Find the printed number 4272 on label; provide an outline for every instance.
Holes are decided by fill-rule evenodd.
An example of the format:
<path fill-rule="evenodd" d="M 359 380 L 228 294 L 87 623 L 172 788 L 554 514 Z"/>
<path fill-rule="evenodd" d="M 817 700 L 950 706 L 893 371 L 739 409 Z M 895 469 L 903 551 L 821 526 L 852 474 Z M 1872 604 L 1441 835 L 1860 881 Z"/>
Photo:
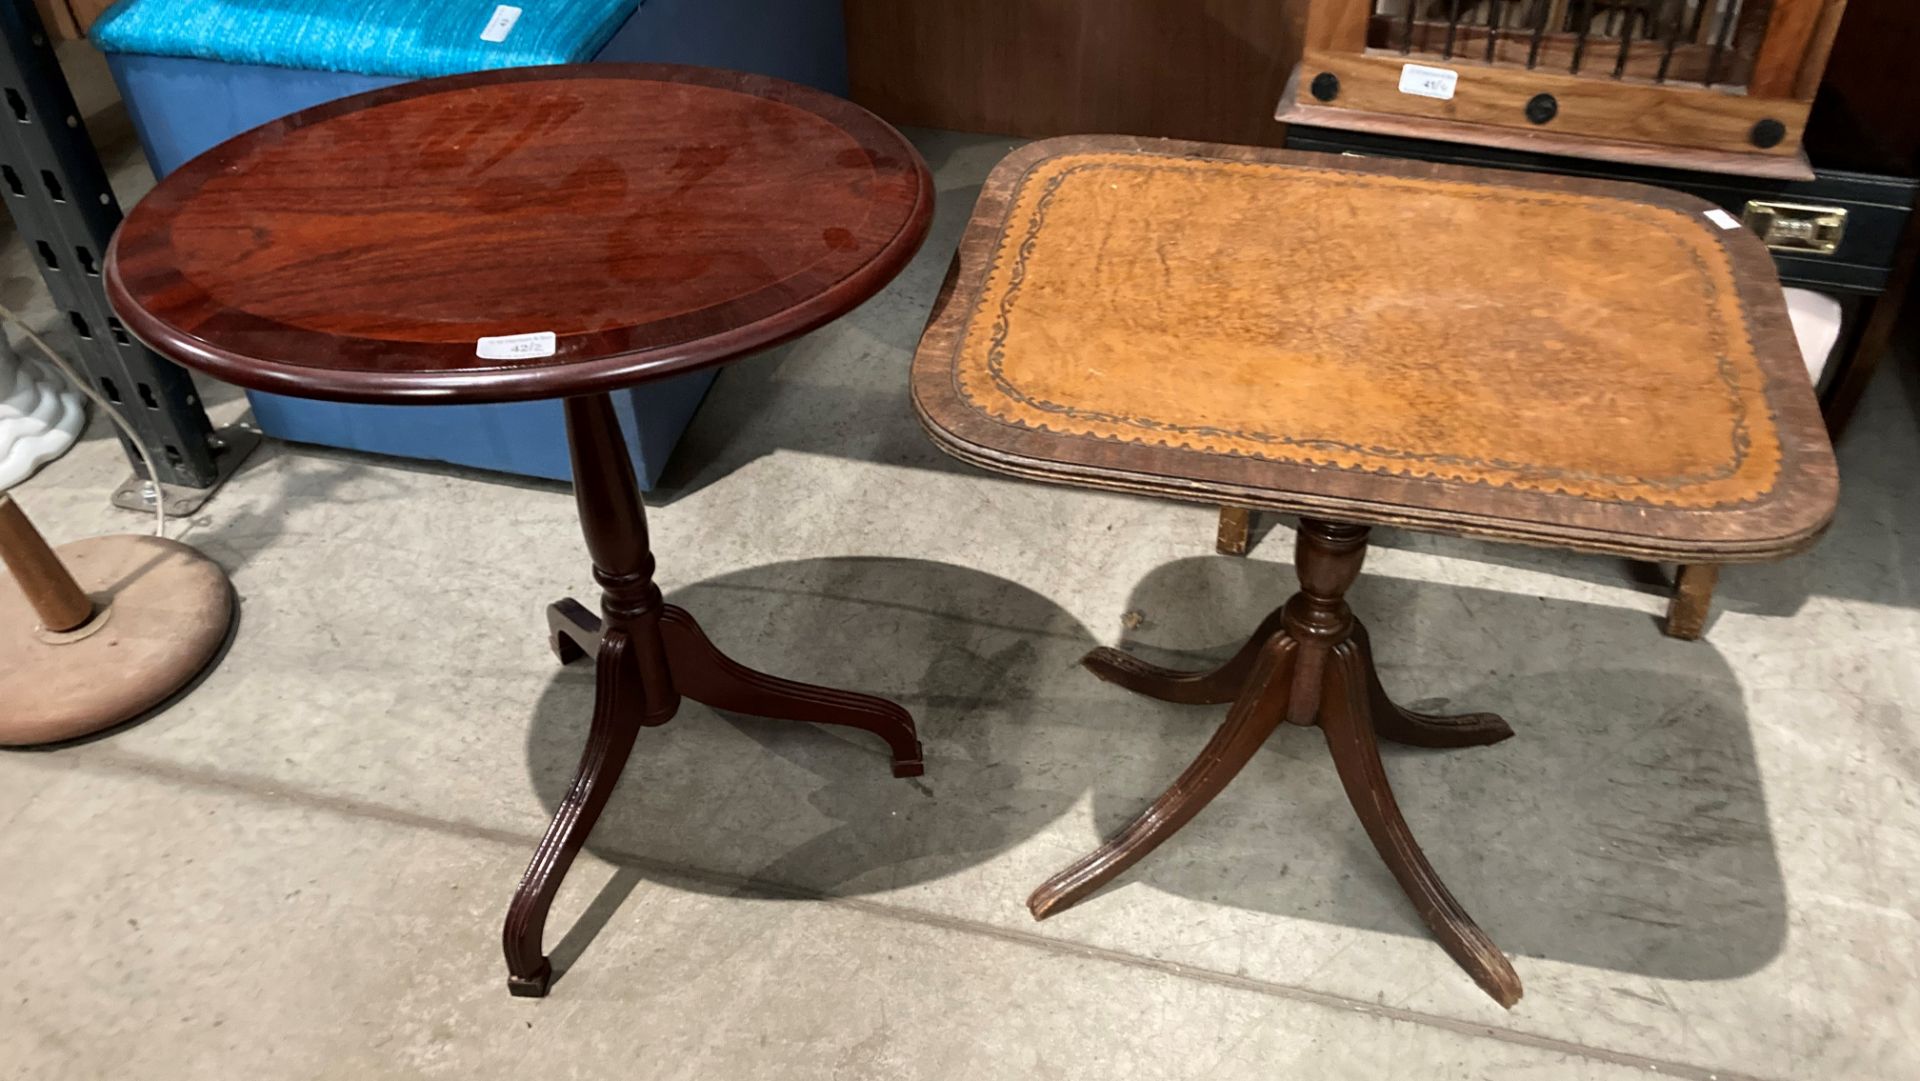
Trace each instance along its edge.
<path fill-rule="evenodd" d="M 476 356 L 485 359 L 508 360 L 548 357 L 556 353 L 557 335 L 552 331 L 479 338 L 476 344 Z"/>

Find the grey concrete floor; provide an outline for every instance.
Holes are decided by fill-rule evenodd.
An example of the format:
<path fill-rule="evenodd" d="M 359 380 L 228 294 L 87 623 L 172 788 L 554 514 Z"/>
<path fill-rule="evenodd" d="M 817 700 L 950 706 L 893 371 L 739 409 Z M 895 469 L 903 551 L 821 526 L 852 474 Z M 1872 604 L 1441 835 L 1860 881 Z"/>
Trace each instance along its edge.
<path fill-rule="evenodd" d="M 509 998 L 497 946 L 505 902 L 573 767 L 588 716 L 590 673 L 556 667 L 543 641 L 542 604 L 593 590 L 566 487 L 272 442 L 203 510 L 173 529 L 230 571 L 242 612 L 230 649 L 192 693 L 143 723 L 78 747 L 0 754 L 0 1076 L 27 1078 L 1241 1078 L 1920 1078 L 1920 504 L 1913 499 L 1920 383 L 1911 365 L 1887 370 L 1841 449 L 1846 495 L 1834 532 L 1807 557 L 1727 572 L 1708 641 L 1682 644 L 1659 635 L 1660 590 L 1615 561 L 1407 534 L 1383 534 L 1354 600 L 1373 625 L 1389 686 L 1407 698 L 1503 711 L 1521 735 L 1494 748 L 1444 753 L 1389 749 L 1388 769 L 1427 852 L 1465 905 L 1514 958 L 1528 995 L 1512 1013 L 1497 1008 L 1434 945 L 1353 819 L 1316 735 L 1283 732 L 1196 823 L 1104 893 L 1042 925 L 1022 905 L 1032 887 L 1141 809 L 1202 746 L 1221 711 L 1153 704 L 1093 680 L 1074 661 L 1094 643 L 1125 643 L 1167 660 L 1230 649 L 1291 586 L 1289 534 L 1276 525 L 1247 560 L 1213 556 L 1210 510 L 1014 481 L 945 460 L 920 435 L 907 404 L 907 362 L 979 183 L 1009 142 L 922 133 L 942 198 L 932 240 L 892 289 L 839 323 L 722 375 L 650 506 L 663 587 L 741 659 L 779 673 L 889 694 L 918 715 L 929 755 L 924 779 L 894 780 L 874 739 L 688 708 L 649 732 L 556 907 L 548 938 L 562 973 L 546 1001 Z M 105 501 L 128 465 L 97 419 L 86 441 L 16 493 L 54 541 L 145 527 Z M 54 321 L 17 241 L 5 256 L 5 301 Z M 131 151 L 114 171 L 130 199 L 149 182 Z M 205 386 L 218 418 L 244 412 L 231 388 Z"/>

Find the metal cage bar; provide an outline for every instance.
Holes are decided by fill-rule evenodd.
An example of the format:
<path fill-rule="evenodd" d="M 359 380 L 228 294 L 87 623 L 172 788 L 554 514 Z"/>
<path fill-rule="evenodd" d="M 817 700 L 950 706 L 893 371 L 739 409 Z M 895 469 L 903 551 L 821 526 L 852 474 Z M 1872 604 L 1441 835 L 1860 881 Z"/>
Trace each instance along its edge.
<path fill-rule="evenodd" d="M 1430 56 L 1578 75 L 1699 86 L 1745 84 L 1766 31 L 1766 16 L 1773 0 L 1372 0 L 1369 42 L 1407 56 Z"/>

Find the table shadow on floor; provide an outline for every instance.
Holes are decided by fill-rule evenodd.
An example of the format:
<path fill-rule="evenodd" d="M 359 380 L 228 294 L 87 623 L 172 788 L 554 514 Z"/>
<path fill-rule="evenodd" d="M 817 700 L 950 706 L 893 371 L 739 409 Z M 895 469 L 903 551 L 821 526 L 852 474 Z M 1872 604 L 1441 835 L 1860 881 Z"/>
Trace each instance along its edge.
<path fill-rule="evenodd" d="M 859 896 L 934 881 L 988 862 L 1050 829 L 1070 847 L 1090 848 L 1142 810 L 1204 745 L 1224 710 L 1156 704 L 1098 682 L 1076 666 L 1093 636 L 1053 602 L 1016 584 L 971 570 L 911 560 L 823 559 L 756 567 L 675 592 L 718 641 L 750 665 L 891 696 L 916 713 L 928 754 L 925 778 L 894 780 L 879 741 L 863 733 L 731 716 L 689 704 L 669 726 L 643 731 L 633 762 L 588 847 L 627 867 L 565 939 L 576 953 L 650 866 L 693 869 L 677 886 L 754 895 L 757 882 L 805 895 Z M 1754 971 L 1778 953 L 1785 936 L 1785 897 L 1738 682 L 1710 646 L 1663 640 L 1638 612 L 1394 579 L 1363 579 L 1354 600 L 1373 629 L 1388 688 L 1410 705 L 1495 709 L 1513 721 L 1519 737 L 1495 747 L 1449 752 L 1388 748 L 1387 766 L 1407 816 L 1433 864 L 1471 913 L 1508 952 L 1668 978 L 1727 978 Z M 1186 830 L 1069 917 L 1089 920 L 1126 907 L 1129 891 L 1152 890 L 1255 912 L 1424 938 L 1428 935 L 1353 817 L 1317 732 L 1283 729 L 1230 789 Z M 1200 663 L 1228 652 L 1293 585 L 1286 565 L 1211 557 L 1168 563 L 1140 584 L 1127 606 L 1145 620 L 1126 643 L 1158 661 Z M 583 745 L 592 689 L 586 664 L 559 673 L 538 707 L 528 749 L 532 784 L 549 809 L 560 801 Z M 1060 821 L 1090 789 L 1098 834 Z M 1025 922 L 1018 904 L 1036 882 L 1019 881 L 1005 899 L 1010 918 Z"/>
<path fill-rule="evenodd" d="M 1431 862 L 1466 908 L 1507 952 L 1667 978 L 1720 979 L 1752 973 L 1777 955 L 1787 934 L 1785 894 L 1740 685 L 1711 645 L 1665 640 L 1636 611 L 1364 575 L 1351 599 L 1372 633 L 1388 692 L 1404 704 L 1441 712 L 1492 710 L 1510 721 L 1518 735 L 1490 748 L 1438 751 L 1388 746 L 1383 755 L 1401 807 Z M 1118 883 L 1283 915 L 1421 936 L 1427 933 L 1352 815 L 1319 732 L 1285 727 L 1209 811 Z M 1294 586 L 1291 566 L 1197 557 L 1165 565 L 1137 586 L 1129 606 L 1146 621 L 1123 645 L 1159 663 L 1199 668 L 1230 653 L 1241 634 Z M 1120 829 L 1180 772 L 1223 717 L 1224 707 L 1164 707 L 1168 728 L 1151 775 L 1102 778 L 1094 792 L 1099 828 Z"/>
<path fill-rule="evenodd" d="M 992 859 L 1057 820 L 1075 801 L 1082 772 L 1073 761 L 1076 732 L 1045 724 L 1050 716 L 1085 713 L 1096 687 L 1078 676 L 1077 660 L 1095 644 L 1090 632 L 1050 600 L 1015 583 L 966 568 L 917 560 L 844 558 L 808 560 L 755 567 L 673 591 L 667 598 L 692 612 L 719 646 L 744 663 L 778 675 L 884 695 L 915 714 L 926 754 L 925 778 L 894 779 L 884 742 L 863 731 L 725 714 L 688 702 L 668 725 L 641 731 L 632 761 L 587 847 L 617 862 L 627 856 L 810 892 L 857 894 L 937 879 Z M 591 666 L 582 661 L 558 674 L 537 707 L 527 751 L 533 787 L 549 810 L 557 805 L 572 778 L 585 738 L 593 691 Z M 734 894 L 743 888 L 722 878 L 703 888 Z"/>

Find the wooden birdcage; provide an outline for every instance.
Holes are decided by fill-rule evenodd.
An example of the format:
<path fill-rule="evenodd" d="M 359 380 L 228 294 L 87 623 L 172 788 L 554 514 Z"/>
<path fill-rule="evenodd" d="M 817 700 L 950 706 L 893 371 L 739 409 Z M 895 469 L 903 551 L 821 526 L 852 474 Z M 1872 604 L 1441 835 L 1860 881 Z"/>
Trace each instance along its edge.
<path fill-rule="evenodd" d="M 1305 50 L 1281 110 L 1281 120 L 1647 163 L 1786 177 L 1810 177 L 1801 146 L 1802 131 L 1847 0 L 1309 0 Z"/>

